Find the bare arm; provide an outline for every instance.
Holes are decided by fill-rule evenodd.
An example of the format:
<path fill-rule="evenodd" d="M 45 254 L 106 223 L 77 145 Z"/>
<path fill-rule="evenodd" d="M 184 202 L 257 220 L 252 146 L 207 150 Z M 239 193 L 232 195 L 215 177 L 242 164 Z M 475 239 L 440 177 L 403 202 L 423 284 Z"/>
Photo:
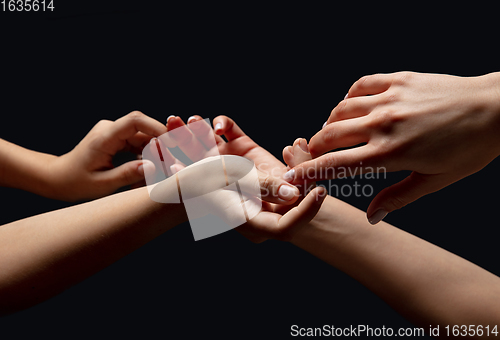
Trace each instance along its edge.
<path fill-rule="evenodd" d="M 60 293 L 64 290 L 99 271 L 180 223 L 187 220 L 183 206 L 176 204 L 158 204 L 150 199 L 146 188 L 140 188 L 86 203 L 20 220 L 0 227 L 0 315 L 8 314 L 34 305 Z"/>
<path fill-rule="evenodd" d="M 299 230 L 291 242 L 356 279 L 380 297 L 406 318 L 417 325 L 428 327 L 430 325 L 490 325 L 490 329 L 500 323 L 500 278 L 474 264 L 447 251 L 390 225 L 384 222 L 374 227 L 367 220 L 363 212 L 341 201 L 329 196 L 324 202 L 318 214 L 308 227 Z"/>

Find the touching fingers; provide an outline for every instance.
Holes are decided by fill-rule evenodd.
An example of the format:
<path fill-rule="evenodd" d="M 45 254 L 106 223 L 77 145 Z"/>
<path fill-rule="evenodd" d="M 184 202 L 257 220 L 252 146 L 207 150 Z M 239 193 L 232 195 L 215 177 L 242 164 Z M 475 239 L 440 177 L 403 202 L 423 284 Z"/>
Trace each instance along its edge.
<path fill-rule="evenodd" d="M 260 190 L 261 194 L 261 199 L 268 202 L 272 203 L 283 204 L 291 204 L 295 202 L 298 198 L 300 196 L 300 192 L 298 188 L 288 183 L 284 180 L 282 178 L 276 177 L 259 170 L 257 170 L 259 179 Z"/>
<path fill-rule="evenodd" d="M 373 157 L 374 151 L 374 147 L 368 144 L 356 148 L 332 152 L 311 160 L 302 163 L 296 166 L 284 174 L 283 178 L 290 183 L 301 183 L 304 181 L 317 181 L 337 178 L 346 174 L 346 171 L 353 175 L 359 174 L 362 170 L 364 173 L 378 171 L 381 167 L 375 157 Z M 384 172 L 387 169 L 383 168 Z"/>

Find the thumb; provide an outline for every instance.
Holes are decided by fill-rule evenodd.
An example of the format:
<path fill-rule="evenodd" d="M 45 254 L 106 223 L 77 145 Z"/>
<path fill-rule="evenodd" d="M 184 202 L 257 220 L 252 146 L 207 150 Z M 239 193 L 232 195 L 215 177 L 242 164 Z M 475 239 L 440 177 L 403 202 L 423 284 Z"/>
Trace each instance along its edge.
<path fill-rule="evenodd" d="M 154 165 L 152 162 L 145 160 L 138 160 L 125 163 L 115 168 L 100 172 L 101 180 L 105 185 L 109 187 L 110 191 L 116 190 L 124 186 L 133 184 L 138 182 L 144 180 L 145 176 L 144 174 L 150 173 L 154 173 L 155 169 Z"/>
<path fill-rule="evenodd" d="M 425 195 L 436 191 L 444 187 L 449 184 L 448 181 L 444 180 L 441 174 L 437 175 L 431 175 L 421 174 L 414 171 L 407 177 L 401 181 L 383 190 L 377 194 L 368 207 L 367 212 L 368 221 L 372 224 L 376 224 L 382 220 L 388 213 L 401 208 Z"/>
<path fill-rule="evenodd" d="M 257 170 L 259 181 L 261 195 L 261 199 L 268 202 L 272 203 L 283 204 L 290 204 L 295 202 L 300 195 L 299 189 L 295 186 L 288 183 L 282 178 L 273 176 L 263 171 Z"/>

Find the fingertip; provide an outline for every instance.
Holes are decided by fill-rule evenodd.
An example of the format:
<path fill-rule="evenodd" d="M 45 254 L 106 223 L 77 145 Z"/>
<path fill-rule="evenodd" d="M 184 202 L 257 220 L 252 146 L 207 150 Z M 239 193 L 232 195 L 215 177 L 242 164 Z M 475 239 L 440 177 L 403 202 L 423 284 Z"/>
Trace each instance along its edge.
<path fill-rule="evenodd" d="M 278 192 L 278 197 L 282 200 L 287 204 L 293 203 L 300 195 L 300 192 L 298 188 L 294 186 L 287 183 L 284 183 L 279 187 Z"/>
<path fill-rule="evenodd" d="M 142 162 L 137 166 L 137 170 L 140 175 L 145 177 L 146 176 L 151 173 L 153 173 L 155 172 L 155 168 L 154 163 L 148 160 L 142 160 Z"/>
<path fill-rule="evenodd" d="M 378 223 L 384 219 L 387 215 L 388 213 L 386 210 L 382 209 L 377 209 L 374 213 L 369 216 L 367 214 L 367 218 L 370 224 L 374 225 Z"/>
<path fill-rule="evenodd" d="M 166 122 L 166 124 L 167 126 L 170 120 L 171 119 L 177 117 L 175 115 L 171 115 L 167 117 Z"/>
<path fill-rule="evenodd" d="M 170 116 L 167 123 L 167 129 L 169 132 L 178 128 L 185 125 L 183 120 L 180 117 L 176 116 Z"/>
<path fill-rule="evenodd" d="M 219 122 L 214 126 L 214 130 L 217 135 L 222 135 L 223 133 L 223 127 L 222 123 Z"/>
<path fill-rule="evenodd" d="M 293 159 L 294 155 L 293 154 L 293 150 L 292 146 L 287 146 L 283 149 L 282 156 L 283 154 L 283 159 L 286 164 L 291 167 L 292 167 L 296 164 L 293 164 Z"/>

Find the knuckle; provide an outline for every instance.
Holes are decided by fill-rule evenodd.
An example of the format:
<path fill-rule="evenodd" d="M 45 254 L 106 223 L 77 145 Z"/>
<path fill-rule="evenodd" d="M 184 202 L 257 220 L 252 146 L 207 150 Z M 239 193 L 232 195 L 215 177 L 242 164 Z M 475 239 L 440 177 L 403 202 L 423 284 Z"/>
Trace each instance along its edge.
<path fill-rule="evenodd" d="M 401 72 L 397 72 L 393 80 L 393 84 L 400 85 L 404 85 L 408 84 L 413 76 L 413 72 L 403 71 Z"/>
<path fill-rule="evenodd" d="M 347 110 L 347 100 L 343 100 L 332 110 L 331 114 L 333 117 L 334 118 L 342 119 L 346 114 Z"/>
<path fill-rule="evenodd" d="M 123 169 L 125 170 L 121 172 L 120 177 L 121 182 L 126 183 L 130 183 L 134 181 L 136 177 L 135 174 L 136 173 L 132 167 L 126 167 L 126 169 Z"/>
<path fill-rule="evenodd" d="M 143 118 L 145 116 L 142 112 L 138 111 L 131 111 L 127 116 L 127 118 L 134 120 L 137 120 Z"/>
<path fill-rule="evenodd" d="M 401 119 L 394 111 L 390 109 L 386 109 L 378 112 L 376 114 L 372 115 L 370 121 L 367 123 L 369 128 L 374 130 L 381 134 L 388 135 L 392 133 L 395 126 Z"/>
<path fill-rule="evenodd" d="M 336 128 L 336 124 L 332 123 L 325 127 L 322 138 L 324 143 L 329 146 L 335 141 L 337 129 Z"/>
<path fill-rule="evenodd" d="M 261 189 L 262 189 L 266 192 L 271 192 L 273 180 L 270 174 L 265 174 L 263 178 L 261 180 Z"/>
<path fill-rule="evenodd" d="M 98 129 L 108 126 L 111 122 L 112 124 L 112 122 L 108 120 L 102 119 L 103 120 L 99 120 L 95 125 L 94 128 Z"/>
<path fill-rule="evenodd" d="M 397 196 L 393 196 L 388 199 L 385 204 L 385 207 L 388 208 L 388 211 L 392 211 L 400 209 L 405 206 L 407 205 L 406 201 L 403 197 Z"/>
<path fill-rule="evenodd" d="M 358 86 L 361 87 L 365 86 L 367 81 L 375 75 L 364 75 L 366 76 L 362 76 L 357 82 Z"/>
<path fill-rule="evenodd" d="M 382 96 L 381 94 L 381 104 L 385 104 L 385 105 L 393 103 L 397 101 L 399 97 L 399 95 L 397 91 L 393 91 L 389 90 L 390 91 L 386 91 Z"/>

